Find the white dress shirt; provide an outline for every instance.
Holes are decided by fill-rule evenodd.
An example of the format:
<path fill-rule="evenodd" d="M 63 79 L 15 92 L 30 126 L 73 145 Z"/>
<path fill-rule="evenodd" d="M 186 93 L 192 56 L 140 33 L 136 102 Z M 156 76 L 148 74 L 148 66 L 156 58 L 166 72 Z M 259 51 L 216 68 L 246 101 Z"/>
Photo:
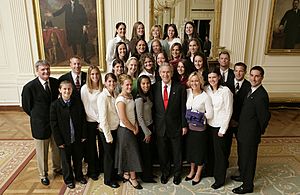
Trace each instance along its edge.
<path fill-rule="evenodd" d="M 225 134 L 228 128 L 230 120 L 232 115 L 233 109 L 233 95 L 227 86 L 219 86 L 218 90 L 214 92 L 213 91 L 209 85 L 206 89 L 207 94 L 211 97 L 213 108 L 214 113 L 213 114 L 213 118 L 207 121 L 210 126 L 220 128 L 219 133 Z"/>
<path fill-rule="evenodd" d="M 155 70 L 153 73 L 154 74 L 152 74 L 148 72 L 144 69 L 139 75 L 138 77 L 143 76 L 141 75 L 145 75 L 149 77 L 151 82 L 151 86 L 152 85 L 156 82 L 155 74 Z"/>
<path fill-rule="evenodd" d="M 77 74 L 75 74 L 72 70 L 71 72 L 72 78 L 75 85 L 76 85 L 76 82 Z M 81 86 L 81 81 L 82 73 L 80 72 L 79 76 L 78 74 L 79 78 L 79 83 Z"/>
<path fill-rule="evenodd" d="M 105 138 L 107 143 L 113 141 L 113 136 L 112 138 L 111 130 L 115 130 L 118 128 L 119 122 L 119 118 L 116 110 L 115 103 L 115 98 L 109 92 L 105 87 L 98 97 L 97 102 L 98 111 L 99 115 L 99 130 L 104 133 Z"/>
<path fill-rule="evenodd" d="M 100 95 L 101 91 L 99 90 L 92 90 L 92 93 L 90 93 L 86 84 L 84 84 L 81 89 L 80 91 L 81 93 L 81 98 L 86 114 L 86 120 L 89 122 L 99 122 L 98 110 L 97 103 L 98 96 Z"/>

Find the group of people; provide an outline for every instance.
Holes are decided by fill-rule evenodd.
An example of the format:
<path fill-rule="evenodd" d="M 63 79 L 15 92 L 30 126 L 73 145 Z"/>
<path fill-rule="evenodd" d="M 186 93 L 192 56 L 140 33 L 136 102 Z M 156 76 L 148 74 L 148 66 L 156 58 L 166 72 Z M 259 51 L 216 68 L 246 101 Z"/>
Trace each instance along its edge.
<path fill-rule="evenodd" d="M 52 148 L 53 166 L 54 173 L 62 174 L 65 184 L 70 188 L 75 188 L 75 180 L 83 184 L 87 182 L 82 173 L 82 158 L 88 163 L 87 176 L 96 181 L 100 173 L 104 171 L 104 184 L 114 188 L 119 187 L 118 180 L 129 183 L 136 189 L 144 188 L 136 178 L 140 177 L 143 182 L 156 183 L 152 169 L 153 161 L 158 159 L 161 172 L 160 182 L 165 185 L 173 174 L 173 184 L 180 185 L 182 178 L 182 162 L 184 158 L 191 164 L 189 173 L 185 178 L 186 182 L 192 180 L 192 185 L 197 185 L 204 176 L 213 176 L 215 181 L 211 188 L 217 189 L 225 185 L 226 171 L 229 165 L 228 159 L 230 155 L 233 133 L 238 141 L 238 160 L 239 174 L 230 177 L 234 180 L 244 182 L 240 187 L 233 189 L 234 193 L 241 194 L 252 192 L 256 163 L 258 145 L 270 118 L 268 94 L 262 85 L 264 70 L 259 66 L 252 67 L 250 71 L 250 82 L 245 79 L 247 68 L 246 64 L 239 62 L 234 65 L 234 70 L 230 69 L 230 55 L 226 50 L 219 54 L 219 66 L 208 67 L 207 58 L 202 52 L 198 38 L 191 38 L 187 44 L 188 48 L 184 55 L 184 43 L 176 42 L 177 35 L 173 24 L 168 27 L 169 39 L 160 40 L 161 30 L 160 26 L 154 26 L 151 31 L 154 38 L 150 43 L 144 41 L 144 26 L 140 21 L 133 26 L 136 37 L 129 42 L 125 39 L 126 26 L 123 22 L 116 25 L 116 37 L 108 43 L 107 62 L 112 71 L 106 74 L 103 82 L 98 66 L 89 65 L 87 74 L 81 70 L 81 59 L 77 55 L 70 58 L 71 71 L 57 79 L 50 77 L 50 64 L 44 60 L 37 61 L 35 65 L 38 76 L 23 87 L 22 104 L 24 110 L 30 117 L 32 133 L 37 149 L 38 168 L 42 184 L 49 185 L 47 156 L 50 143 Z M 187 35 L 190 28 L 195 26 L 189 21 L 185 27 Z M 171 51 L 167 55 L 162 43 L 168 40 L 165 48 Z M 147 49 L 151 45 L 150 54 Z M 168 46 L 169 42 L 175 42 Z"/>

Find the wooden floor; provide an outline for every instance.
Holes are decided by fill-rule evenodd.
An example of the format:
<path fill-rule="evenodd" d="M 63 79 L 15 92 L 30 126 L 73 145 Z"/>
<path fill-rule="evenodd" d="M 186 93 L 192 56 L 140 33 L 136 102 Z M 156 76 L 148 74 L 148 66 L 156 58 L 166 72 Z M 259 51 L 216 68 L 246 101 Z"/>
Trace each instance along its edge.
<path fill-rule="evenodd" d="M 3 194 L 59 194 L 60 191 L 64 184 L 61 176 L 53 176 L 52 171 L 49 172 L 50 184 L 49 186 L 43 186 L 40 182 L 36 165 L 36 159 L 34 156 L 32 159 L 22 171 L 11 184 Z M 272 117 L 268 128 L 264 136 L 269 137 L 281 137 L 300 136 L 300 109 L 296 108 L 291 109 L 272 109 Z M 0 139 L 32 139 L 29 122 L 29 119 L 25 113 L 18 111 L 0 111 Z M 49 165 L 49 170 L 51 170 L 51 165 Z"/>

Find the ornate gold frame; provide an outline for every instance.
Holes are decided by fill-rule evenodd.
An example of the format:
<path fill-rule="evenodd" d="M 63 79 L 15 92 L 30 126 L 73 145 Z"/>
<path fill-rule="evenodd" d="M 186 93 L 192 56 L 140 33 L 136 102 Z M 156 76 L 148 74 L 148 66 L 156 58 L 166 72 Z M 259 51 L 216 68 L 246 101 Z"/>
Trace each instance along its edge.
<path fill-rule="evenodd" d="M 292 1 L 288 1 L 282 0 L 283 1 L 277 0 L 272 0 L 271 5 L 269 21 L 268 27 L 267 38 L 266 46 L 265 50 L 265 54 L 268 55 L 300 55 L 300 48 L 298 49 L 288 49 L 280 48 L 278 49 L 272 48 L 273 38 L 275 29 L 274 28 L 275 19 L 277 18 L 278 20 L 279 15 L 276 11 L 275 9 L 283 6 L 279 3 L 285 3 L 291 5 Z M 280 16 L 283 17 L 283 16 L 284 15 Z"/>
<path fill-rule="evenodd" d="M 105 43 L 105 31 L 104 10 L 104 0 L 95 0 L 96 2 L 97 23 L 98 33 L 98 59 L 99 63 L 98 65 L 101 72 L 105 72 L 107 67 L 106 68 L 105 51 L 106 46 Z M 37 38 L 39 58 L 44 59 L 45 59 L 45 54 L 43 38 L 42 29 L 41 17 L 40 6 L 40 0 L 33 0 L 33 4 L 35 16 L 35 25 Z M 61 73 L 69 71 L 69 64 L 64 65 L 60 66 L 55 66 L 51 67 L 51 71 L 55 73 Z M 85 64 L 82 69 L 87 71 L 88 66 L 89 65 Z"/>

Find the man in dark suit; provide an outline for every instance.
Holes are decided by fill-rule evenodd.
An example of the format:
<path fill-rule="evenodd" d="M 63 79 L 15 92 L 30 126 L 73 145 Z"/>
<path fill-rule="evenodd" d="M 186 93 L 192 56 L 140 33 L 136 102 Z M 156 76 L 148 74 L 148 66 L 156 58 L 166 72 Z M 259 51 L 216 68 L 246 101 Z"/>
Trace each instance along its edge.
<path fill-rule="evenodd" d="M 234 94 L 235 90 L 234 83 L 234 79 L 235 77 L 234 72 L 233 70 L 229 68 L 230 64 L 230 55 L 228 51 L 223 51 L 219 53 L 219 61 L 218 59 L 220 66 L 220 72 L 222 77 L 221 80 L 222 81 L 221 84 L 228 87 L 233 94 Z"/>
<path fill-rule="evenodd" d="M 158 155 L 160 163 L 160 167 L 162 174 L 161 179 L 161 183 L 165 185 L 168 181 L 168 178 L 170 174 L 171 163 L 170 160 L 171 153 L 173 157 L 174 171 L 174 176 L 173 183 L 176 185 L 180 184 L 181 180 L 182 154 L 181 137 L 186 134 L 187 130 L 187 123 L 185 118 L 186 104 L 186 91 L 184 87 L 178 83 L 172 82 L 171 80 L 173 73 L 173 67 L 167 63 L 165 63 L 160 66 L 159 71 L 160 76 L 162 80 L 154 84 L 153 94 L 154 100 L 154 117 L 157 140 Z"/>
<path fill-rule="evenodd" d="M 46 16 L 51 16 L 55 17 L 60 15 L 64 13 L 66 34 L 68 45 L 72 47 L 73 52 L 74 56 L 78 54 L 77 49 L 77 45 L 81 45 L 81 51 L 85 61 L 88 63 L 90 63 L 89 59 L 87 59 L 86 49 L 87 37 L 87 30 L 88 20 L 86 12 L 84 7 L 80 4 L 78 0 L 71 0 L 65 4 L 62 8 L 53 13 L 46 13 Z"/>
<path fill-rule="evenodd" d="M 267 92 L 262 85 L 262 81 L 264 77 L 264 71 L 262 67 L 258 66 L 251 67 L 250 74 L 251 90 L 244 101 L 239 120 L 239 126 L 237 135 L 238 143 L 238 153 L 240 169 L 240 177 L 243 184 L 239 187 L 232 190 L 233 193 L 240 194 L 250 193 L 253 192 L 254 185 L 253 182 L 255 174 L 257 156 L 258 146 L 261 139 L 261 135 L 263 135 L 270 119 L 269 104 L 269 98 Z"/>
<path fill-rule="evenodd" d="M 284 49 L 294 49 L 296 44 L 300 42 L 300 17 L 300 9 L 298 8 L 299 4 L 299 0 L 293 0 L 293 8 L 287 11 L 286 12 L 280 22 L 279 29 L 279 31 L 284 31 L 285 35 L 285 38 Z"/>
<path fill-rule="evenodd" d="M 81 71 L 82 64 L 81 63 L 81 58 L 78 56 L 74 56 L 70 58 L 70 63 L 71 71 L 63 75 L 59 78 L 59 82 L 66 80 L 70 81 L 72 83 L 73 91 L 72 96 L 76 95 L 76 96 L 80 97 L 80 90 L 82 86 L 86 83 L 86 76 L 87 74 L 85 72 Z"/>
<path fill-rule="evenodd" d="M 49 145 L 51 145 L 52 151 L 52 157 L 53 169 L 54 173 L 61 174 L 61 166 L 59 154 L 59 150 L 55 144 L 54 141 L 50 126 L 50 107 L 51 103 L 58 98 L 58 80 L 54 78 L 50 77 L 50 64 L 45 60 L 38 60 L 35 64 L 36 71 L 38 76 L 34 79 L 26 84 L 23 88 L 22 95 L 22 106 L 24 111 L 29 115 L 30 119 L 31 129 L 35 144 L 37 161 L 38 169 L 42 185 L 49 185 L 50 183 L 48 177 L 48 155 Z"/>
<path fill-rule="evenodd" d="M 245 75 L 247 71 L 247 66 L 244 62 L 239 62 L 234 65 L 234 73 L 235 77 L 234 80 L 235 91 L 233 94 L 233 100 L 234 98 L 233 107 L 233 112 L 230 123 L 230 127 L 226 133 L 227 134 L 226 141 L 227 150 L 228 154 L 227 155 L 227 159 L 229 158 L 231 150 L 232 140 L 232 139 L 234 133 L 236 138 L 237 137 L 237 133 L 239 121 L 239 118 L 244 99 L 245 99 L 249 91 L 250 91 L 251 85 L 249 81 L 245 79 Z"/>

